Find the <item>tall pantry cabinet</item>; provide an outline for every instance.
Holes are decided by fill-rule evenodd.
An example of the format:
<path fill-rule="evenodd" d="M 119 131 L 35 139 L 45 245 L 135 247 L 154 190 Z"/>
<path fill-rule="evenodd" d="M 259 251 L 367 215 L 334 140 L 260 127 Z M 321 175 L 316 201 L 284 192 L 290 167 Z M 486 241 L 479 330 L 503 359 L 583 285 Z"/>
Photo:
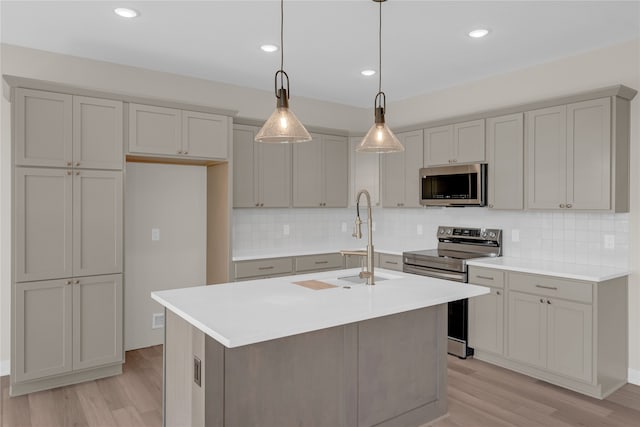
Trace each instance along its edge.
<path fill-rule="evenodd" d="M 11 395 L 18 395 L 76 382 L 121 373 L 123 358 L 123 252 L 123 102 L 119 101 L 20 88 L 13 92 L 14 162 L 13 229 L 12 325 Z"/>

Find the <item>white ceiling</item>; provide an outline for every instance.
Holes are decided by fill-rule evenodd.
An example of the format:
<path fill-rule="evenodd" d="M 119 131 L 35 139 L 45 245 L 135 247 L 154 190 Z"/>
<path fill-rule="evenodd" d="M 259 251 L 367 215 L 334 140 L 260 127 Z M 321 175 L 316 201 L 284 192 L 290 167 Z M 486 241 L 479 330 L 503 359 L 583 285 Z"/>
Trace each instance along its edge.
<path fill-rule="evenodd" d="M 279 1 L 124 1 L 1 1 L 1 42 L 174 73 L 266 90 L 273 90 L 273 75 L 279 67 L 279 54 L 266 54 L 258 48 L 263 43 L 279 44 Z M 383 6 L 383 88 L 389 101 L 402 99 L 636 38 L 640 37 L 640 3 L 636 1 L 493 1 L 432 1 L 388 0 Z M 377 68 L 377 4 L 370 0 L 339 1 L 285 0 L 285 69 L 290 76 L 292 96 L 302 96 L 362 107 L 370 106 L 377 91 L 377 76 L 366 78 L 360 75 L 362 68 Z M 117 6 L 134 7 L 142 15 L 127 21 L 111 12 Z M 470 39 L 466 34 L 478 25 L 490 28 L 492 33 L 483 39 Z"/>

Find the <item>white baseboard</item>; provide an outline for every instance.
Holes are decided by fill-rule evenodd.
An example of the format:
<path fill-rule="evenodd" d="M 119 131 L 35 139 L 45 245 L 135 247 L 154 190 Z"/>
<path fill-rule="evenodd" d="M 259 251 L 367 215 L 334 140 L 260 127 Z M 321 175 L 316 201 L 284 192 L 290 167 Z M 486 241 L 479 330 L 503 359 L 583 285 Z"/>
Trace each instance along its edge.
<path fill-rule="evenodd" d="M 629 368 L 628 371 L 628 382 L 636 385 L 640 385 L 640 370 L 633 369 Z"/>
<path fill-rule="evenodd" d="M 10 375 L 10 360 L 0 360 L 0 376 Z"/>

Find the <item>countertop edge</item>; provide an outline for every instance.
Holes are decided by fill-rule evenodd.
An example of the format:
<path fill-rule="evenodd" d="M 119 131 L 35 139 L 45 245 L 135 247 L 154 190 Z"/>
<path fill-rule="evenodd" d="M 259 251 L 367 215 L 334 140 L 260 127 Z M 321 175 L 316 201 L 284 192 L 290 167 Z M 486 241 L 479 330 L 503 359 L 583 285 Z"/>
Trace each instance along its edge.
<path fill-rule="evenodd" d="M 621 277 L 628 276 L 631 272 L 628 270 L 621 268 L 617 271 L 611 271 L 604 274 L 588 274 L 576 272 L 559 271 L 555 270 L 551 267 L 550 269 L 538 268 L 522 265 L 505 265 L 496 262 L 497 258 L 490 258 L 486 259 L 468 260 L 467 265 L 510 271 L 548 276 L 564 278 L 592 282 L 603 282 Z M 586 267 L 593 268 L 592 266 L 568 263 L 558 263 L 558 265 L 563 265 L 572 268 L 580 269 Z M 604 269 L 616 270 L 616 267 L 603 266 Z M 512 257 L 508 262 L 516 262 Z"/>

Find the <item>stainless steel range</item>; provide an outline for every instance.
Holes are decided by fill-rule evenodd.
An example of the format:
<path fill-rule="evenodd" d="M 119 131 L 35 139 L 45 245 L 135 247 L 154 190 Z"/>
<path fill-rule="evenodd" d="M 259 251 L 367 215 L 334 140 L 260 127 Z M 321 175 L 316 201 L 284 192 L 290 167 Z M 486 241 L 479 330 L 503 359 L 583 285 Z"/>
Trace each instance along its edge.
<path fill-rule="evenodd" d="M 460 282 L 468 282 L 466 261 L 474 258 L 502 256 L 502 230 L 495 229 L 468 228 L 440 226 L 437 231 L 438 245 L 437 249 L 418 251 L 403 252 L 403 272 L 433 277 Z M 448 336 L 449 334 L 448 352 L 462 358 L 473 354 L 473 349 L 467 346 L 468 330 L 467 299 L 449 303 Z"/>

